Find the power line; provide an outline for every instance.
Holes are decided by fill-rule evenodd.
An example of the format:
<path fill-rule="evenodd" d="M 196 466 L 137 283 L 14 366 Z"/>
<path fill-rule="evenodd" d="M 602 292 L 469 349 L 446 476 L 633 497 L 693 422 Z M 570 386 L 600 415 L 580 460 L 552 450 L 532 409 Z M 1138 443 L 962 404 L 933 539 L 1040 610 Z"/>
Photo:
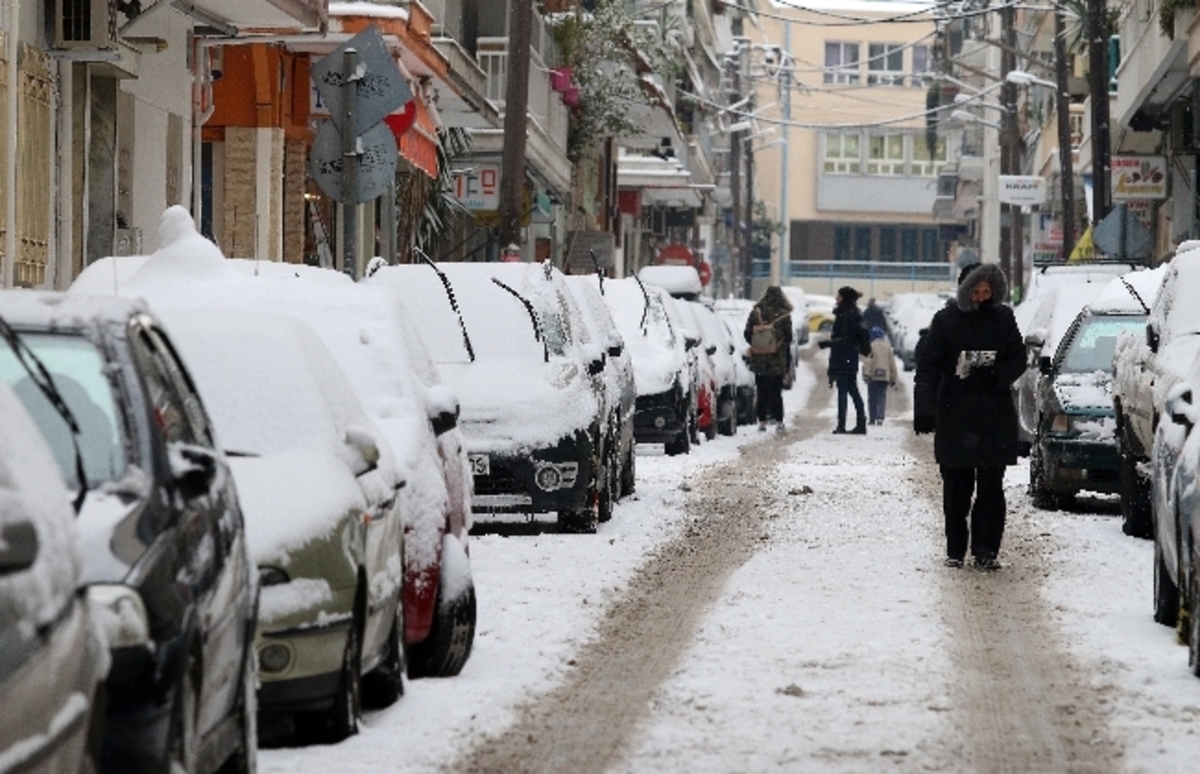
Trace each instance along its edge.
<path fill-rule="evenodd" d="M 1010 8 L 1029 8 L 1019 0 L 970 11 L 961 11 L 948 15 L 942 14 L 940 6 L 932 4 L 926 8 L 892 16 L 875 18 L 867 17 L 856 17 L 823 10 L 794 5 L 785 6 L 795 10 L 842 20 L 840 21 L 818 21 L 797 19 L 793 16 L 771 13 L 735 3 L 724 3 L 728 7 L 733 8 L 755 16 L 760 16 L 792 24 L 821 27 L 840 27 L 895 23 L 918 23 L 943 22 L 976 17 Z M 930 14 L 934 15 L 932 19 L 928 18 Z"/>

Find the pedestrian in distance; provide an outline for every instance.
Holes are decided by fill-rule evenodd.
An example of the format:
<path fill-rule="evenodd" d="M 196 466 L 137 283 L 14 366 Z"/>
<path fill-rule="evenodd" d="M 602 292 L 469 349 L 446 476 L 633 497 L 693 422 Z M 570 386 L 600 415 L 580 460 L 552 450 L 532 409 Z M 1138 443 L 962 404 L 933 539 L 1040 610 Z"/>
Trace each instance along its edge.
<path fill-rule="evenodd" d="M 785 432 L 782 392 L 784 379 L 791 367 L 792 324 L 791 319 L 792 306 L 779 286 L 769 286 L 752 309 L 747 319 L 744 336 L 751 349 L 747 360 L 748 366 L 755 375 L 756 387 L 756 410 L 759 432 L 765 432 L 768 421 L 774 422 L 777 434 Z"/>
<path fill-rule="evenodd" d="M 887 391 L 896 385 L 897 375 L 894 351 L 884 330 L 877 326 L 869 328 L 870 352 L 863 360 L 862 366 L 864 379 L 867 385 L 868 422 L 873 425 L 882 425 L 886 414 Z"/>
<path fill-rule="evenodd" d="M 882 329 L 885 335 L 890 338 L 891 334 L 889 322 L 883 308 L 878 305 L 876 298 L 871 297 L 862 311 L 864 323 L 869 332 L 872 328 L 878 327 Z"/>
<path fill-rule="evenodd" d="M 866 417 L 862 398 L 857 383 L 860 356 L 866 356 L 870 350 L 868 333 L 857 305 L 860 293 L 852 287 L 844 286 L 837 291 L 834 320 L 829 339 L 819 342 L 818 347 L 830 349 L 829 362 L 827 372 L 831 386 L 837 386 L 837 424 L 833 432 L 837 434 L 866 434 Z M 853 401 L 856 417 L 856 425 L 847 432 L 846 426 L 847 400 Z"/>
<path fill-rule="evenodd" d="M 977 569 L 1000 569 L 998 558 L 1005 526 L 1006 506 L 1003 485 L 1005 468 L 1018 462 L 1018 424 L 1009 388 L 1025 369 L 1025 352 L 1013 311 L 1002 303 L 1009 288 L 1003 271 L 994 264 L 972 264 L 961 269 L 956 297 L 935 314 L 917 360 L 914 397 L 914 431 L 918 434 L 934 433 L 934 452 L 942 476 L 947 567 L 962 567 L 969 547 Z"/>

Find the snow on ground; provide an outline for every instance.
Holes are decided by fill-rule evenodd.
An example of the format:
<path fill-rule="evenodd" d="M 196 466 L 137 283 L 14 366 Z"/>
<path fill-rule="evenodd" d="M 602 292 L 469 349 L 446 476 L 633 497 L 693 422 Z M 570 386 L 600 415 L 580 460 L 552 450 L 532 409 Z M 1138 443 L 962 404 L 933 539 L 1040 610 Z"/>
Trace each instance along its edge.
<path fill-rule="evenodd" d="M 855 759 L 856 749 L 885 749 L 902 770 L 915 770 L 929 748 L 947 748 L 949 689 L 955 679 L 945 640 L 948 633 L 934 588 L 938 573 L 973 571 L 941 569 L 941 515 L 914 494 L 911 475 L 929 462 L 911 453 L 909 425 L 892 421 L 863 438 L 818 435 L 798 445 L 769 486 L 789 491 L 808 486 L 794 512 L 780 514 L 764 548 L 729 579 L 723 597 L 699 627 L 689 652 L 660 691 L 622 766 L 621 771 L 785 771 L 801 762 L 828 761 L 828 771 L 872 771 L 881 761 Z M 410 682 L 397 705 L 366 717 L 360 735 L 336 746 L 262 751 L 259 765 L 262 772 L 398 772 L 424 772 L 448 766 L 471 744 L 506 727 L 519 703 L 549 689 L 570 669 L 573 654 L 652 549 L 679 534 L 689 487 L 709 467 L 738 459 L 738 447 L 765 437 L 744 426 L 735 438 L 720 438 L 676 458 L 639 450 L 637 495 L 622 502 L 596 535 L 473 536 L 470 549 L 479 598 L 479 625 L 474 652 L 460 677 Z M 1117 515 L 1035 511 L 1022 495 L 1028 472 L 1024 464 L 1010 468 L 1006 482 L 1011 518 L 1029 519 L 1045 545 L 1045 600 L 1074 658 L 1092 673 L 1098 702 L 1108 703 L 1110 733 L 1126 747 L 1120 771 L 1192 772 L 1200 747 L 1200 681 L 1188 674 L 1186 650 L 1175 644 L 1173 632 L 1154 623 L 1150 615 L 1152 543 L 1123 536 Z M 821 414 L 833 427 L 832 396 L 823 379 L 801 368 L 796 388 L 784 395 L 789 414 L 799 410 L 812 390 L 828 392 L 831 401 Z M 870 615 L 864 615 L 863 579 L 872 577 Z M 903 374 L 904 389 L 911 389 L 911 374 Z M 849 463 L 845 450 L 862 449 Z"/>

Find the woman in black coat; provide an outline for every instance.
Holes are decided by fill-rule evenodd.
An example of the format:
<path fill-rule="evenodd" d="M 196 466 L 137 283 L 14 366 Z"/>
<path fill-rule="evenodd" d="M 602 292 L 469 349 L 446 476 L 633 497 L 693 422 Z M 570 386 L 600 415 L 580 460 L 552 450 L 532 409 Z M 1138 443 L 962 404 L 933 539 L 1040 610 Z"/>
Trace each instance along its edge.
<path fill-rule="evenodd" d="M 837 386 L 837 424 L 832 433 L 866 434 L 866 417 L 863 400 L 857 384 L 860 355 L 864 353 L 860 345 L 866 342 L 867 332 L 863 321 L 863 317 L 856 304 L 860 295 L 856 289 L 846 286 L 838 289 L 834 311 L 834 319 L 829 339 L 818 344 L 820 349 L 829 348 L 830 352 L 827 372 L 831 386 Z M 856 425 L 851 430 L 846 430 L 847 398 L 853 402 L 856 418 Z"/>
<path fill-rule="evenodd" d="M 914 429 L 917 434 L 935 432 L 935 454 L 943 480 L 943 508 L 945 520 L 947 565 L 961 568 L 968 546 L 979 568 L 995 570 L 1005 523 L 1006 507 L 1003 489 L 1004 468 L 1018 461 L 1018 428 L 1010 387 L 1025 369 L 1025 352 L 1013 311 L 1002 303 L 1009 289 L 1004 274 L 996 264 L 977 264 L 963 268 L 956 297 L 934 316 L 916 364 L 914 405 Z"/>

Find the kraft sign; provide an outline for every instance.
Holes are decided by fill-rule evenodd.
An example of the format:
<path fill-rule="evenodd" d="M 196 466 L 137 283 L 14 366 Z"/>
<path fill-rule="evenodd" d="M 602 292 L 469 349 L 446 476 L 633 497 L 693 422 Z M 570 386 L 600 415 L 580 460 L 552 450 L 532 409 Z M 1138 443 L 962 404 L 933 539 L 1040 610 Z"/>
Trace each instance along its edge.
<path fill-rule="evenodd" d="M 1046 184 L 1044 178 L 1037 176 L 1024 176 L 1002 175 L 999 178 L 999 201 L 1003 203 L 1021 205 L 1039 205 L 1045 202 L 1046 196 Z"/>

